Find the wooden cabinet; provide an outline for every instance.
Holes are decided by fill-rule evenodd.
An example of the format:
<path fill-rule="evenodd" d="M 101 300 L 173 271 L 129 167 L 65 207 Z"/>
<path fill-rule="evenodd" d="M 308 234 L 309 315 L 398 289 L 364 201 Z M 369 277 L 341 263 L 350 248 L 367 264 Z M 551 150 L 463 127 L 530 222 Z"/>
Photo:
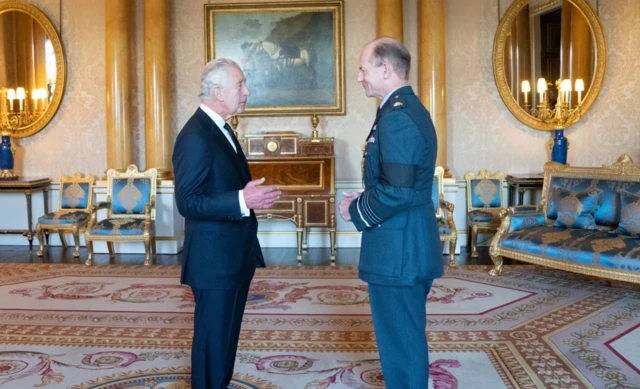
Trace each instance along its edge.
<path fill-rule="evenodd" d="M 255 211 L 259 220 L 271 220 L 290 221 L 296 224 L 298 261 L 301 262 L 303 248 L 306 248 L 307 227 L 321 227 L 329 229 L 332 265 L 335 261 L 336 222 L 335 217 L 335 161 L 333 143 L 333 138 L 302 138 L 296 132 L 280 132 L 274 133 L 248 134 L 240 141 L 251 168 L 252 179 L 267 177 L 266 184 L 277 184 L 280 188 L 283 194 L 271 209 Z"/>

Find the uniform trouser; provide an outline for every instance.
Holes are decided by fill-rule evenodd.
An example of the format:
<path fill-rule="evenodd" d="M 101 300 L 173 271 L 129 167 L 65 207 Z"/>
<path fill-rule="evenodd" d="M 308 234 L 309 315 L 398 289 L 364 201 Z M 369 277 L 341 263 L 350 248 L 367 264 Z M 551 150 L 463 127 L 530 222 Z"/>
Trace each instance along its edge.
<path fill-rule="evenodd" d="M 429 370 L 428 348 L 426 336 L 426 299 L 432 284 L 432 279 L 426 282 L 411 286 L 388 286 L 369 283 L 368 287 L 375 331 L 385 383 L 387 389 L 426 389 L 428 384 Z"/>
<path fill-rule="evenodd" d="M 191 360 L 192 364 L 191 382 L 193 389 L 226 389 L 232 378 L 242 319 L 249 289 L 249 284 L 238 289 L 222 290 L 200 289 L 192 288 L 195 301 L 194 324 L 194 331 Z"/>

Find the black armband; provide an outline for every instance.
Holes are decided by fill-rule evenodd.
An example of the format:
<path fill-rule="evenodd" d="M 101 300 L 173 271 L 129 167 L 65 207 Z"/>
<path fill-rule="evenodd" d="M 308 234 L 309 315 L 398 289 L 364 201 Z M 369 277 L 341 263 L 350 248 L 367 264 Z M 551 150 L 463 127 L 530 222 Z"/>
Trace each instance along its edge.
<path fill-rule="evenodd" d="M 415 184 L 415 175 L 416 165 L 408 164 L 384 163 L 382 165 L 380 181 L 384 185 L 397 186 L 395 187 L 413 188 Z"/>

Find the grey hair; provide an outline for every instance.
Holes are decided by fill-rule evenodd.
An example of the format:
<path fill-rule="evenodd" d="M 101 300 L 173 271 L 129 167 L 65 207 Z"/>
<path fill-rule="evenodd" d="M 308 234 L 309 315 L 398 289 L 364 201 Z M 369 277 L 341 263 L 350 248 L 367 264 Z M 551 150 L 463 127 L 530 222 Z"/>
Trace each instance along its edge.
<path fill-rule="evenodd" d="M 371 61 L 376 67 L 381 66 L 384 60 L 388 60 L 390 63 L 395 73 L 401 78 L 405 80 L 409 80 L 409 75 L 411 64 L 411 56 L 405 45 L 401 42 L 395 39 L 388 37 L 383 37 L 370 42 L 375 46 L 372 52 Z"/>
<path fill-rule="evenodd" d="M 235 67 L 239 68 L 238 64 L 232 60 L 225 58 L 219 58 L 213 60 L 206 64 L 202 74 L 200 92 L 199 96 L 200 100 L 210 102 L 211 100 L 211 94 L 214 87 L 218 86 L 223 88 L 227 86 L 229 81 L 227 76 L 227 72 L 229 68 Z"/>

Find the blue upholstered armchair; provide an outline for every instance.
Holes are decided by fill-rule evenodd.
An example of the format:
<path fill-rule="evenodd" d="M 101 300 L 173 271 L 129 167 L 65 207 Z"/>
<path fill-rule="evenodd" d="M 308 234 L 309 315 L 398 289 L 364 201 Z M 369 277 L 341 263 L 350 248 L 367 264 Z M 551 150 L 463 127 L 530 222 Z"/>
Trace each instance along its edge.
<path fill-rule="evenodd" d="M 149 266 L 151 262 L 150 254 L 156 255 L 155 226 L 155 209 L 157 170 L 153 168 L 140 173 L 136 165 L 130 165 L 125 172 L 119 172 L 114 169 L 107 170 L 107 200 L 94 205 L 90 209 L 91 217 L 85 232 L 85 238 L 88 251 L 88 258 L 85 263 L 90 266 L 93 262 L 93 241 L 106 241 L 110 255 L 114 254 L 113 242 L 130 242 L 139 241 L 144 242 L 146 255 L 144 265 Z M 107 209 L 107 216 L 104 220 L 97 221 L 97 213 L 99 209 Z"/>
<path fill-rule="evenodd" d="M 495 232 L 500 227 L 501 221 L 499 214 L 500 210 L 504 207 L 504 197 L 503 193 L 504 175 L 501 171 L 491 174 L 485 169 L 483 169 L 477 174 L 470 172 L 465 173 L 467 200 L 467 206 L 468 214 L 467 216 L 468 244 L 471 248 L 471 257 L 478 257 L 477 250 L 477 237 L 479 232 Z"/>
<path fill-rule="evenodd" d="M 40 217 L 36 226 L 36 232 L 39 242 L 38 256 L 43 256 L 44 249 L 45 233 L 50 232 L 57 231 L 64 247 L 68 246 L 67 245 L 64 232 L 69 230 L 73 233 L 75 248 L 73 255 L 75 257 L 79 257 L 79 230 L 84 228 L 90 220 L 89 208 L 91 207 L 93 194 L 92 189 L 95 179 L 93 175 L 89 175 L 85 177 L 80 173 L 76 173 L 71 177 L 66 175 L 60 176 L 60 189 L 58 209 L 54 212 L 48 213 Z"/>
<path fill-rule="evenodd" d="M 440 240 L 443 248 L 446 241 L 449 241 L 449 266 L 455 266 L 455 251 L 457 240 L 457 230 L 453 218 L 454 204 L 444 200 L 444 189 L 443 185 L 444 173 L 444 168 L 438 165 L 435 169 L 432 188 L 432 199 L 437 218 L 440 236 Z"/>

